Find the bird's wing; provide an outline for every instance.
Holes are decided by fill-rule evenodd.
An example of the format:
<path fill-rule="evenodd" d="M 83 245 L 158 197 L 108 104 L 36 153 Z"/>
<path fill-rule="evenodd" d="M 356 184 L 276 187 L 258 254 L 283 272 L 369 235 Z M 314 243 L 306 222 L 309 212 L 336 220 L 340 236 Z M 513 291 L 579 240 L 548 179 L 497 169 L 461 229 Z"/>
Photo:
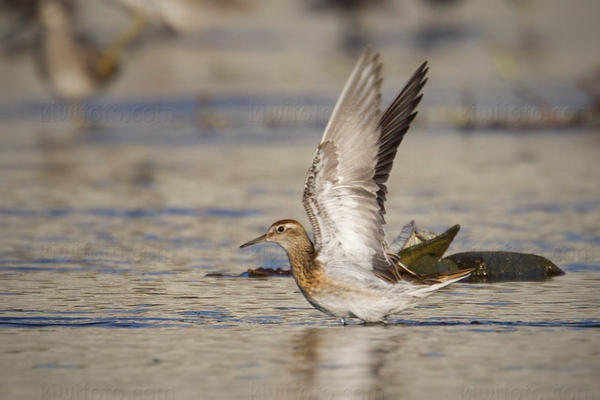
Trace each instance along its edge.
<path fill-rule="evenodd" d="M 395 264 L 389 260 L 385 250 L 384 205 L 387 190 L 385 184 L 388 178 L 397 148 L 416 114 L 414 110 L 421 98 L 420 92 L 425 82 L 426 63 L 420 67 L 388 109 L 382 114 L 380 110 L 381 66 L 379 56 L 367 49 L 360 57 L 337 102 L 315 154 L 313 162 L 308 172 L 304 189 L 303 202 L 313 229 L 315 246 L 319 253 L 319 260 L 328 268 L 356 266 L 374 273 L 383 279 L 394 282 L 400 279 Z"/>

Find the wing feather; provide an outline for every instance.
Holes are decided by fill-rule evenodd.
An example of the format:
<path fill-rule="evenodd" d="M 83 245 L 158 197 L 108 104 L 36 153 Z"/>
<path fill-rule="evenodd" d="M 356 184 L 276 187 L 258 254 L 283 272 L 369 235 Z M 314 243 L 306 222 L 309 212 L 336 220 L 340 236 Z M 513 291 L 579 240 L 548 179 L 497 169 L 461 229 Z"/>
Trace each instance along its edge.
<path fill-rule="evenodd" d="M 379 148 L 377 158 L 377 165 L 375 166 L 374 179 L 378 186 L 377 199 L 382 215 L 385 214 L 385 210 L 384 203 L 386 199 L 387 190 L 386 183 L 388 179 L 398 147 L 411 124 L 417 114 L 415 110 L 422 98 L 421 91 L 427 80 L 426 75 L 428 71 L 427 62 L 424 62 L 414 73 L 400 93 L 383 114 L 379 122 L 380 133 L 379 144 Z"/>
<path fill-rule="evenodd" d="M 394 282 L 400 279 L 396 266 L 387 256 L 384 229 L 384 205 L 387 189 L 385 185 L 399 144 L 416 114 L 414 110 L 421 99 L 420 92 L 425 82 L 424 77 L 427 71 L 425 64 L 420 67 L 384 114 L 380 112 L 382 78 L 381 74 L 382 64 L 377 53 L 373 55 L 369 47 L 360 57 L 349 78 L 335 106 L 307 175 L 303 197 L 304 206 L 313 229 L 314 240 L 320 262 L 329 270 L 346 268 L 350 265 L 373 273 L 380 278 Z"/>

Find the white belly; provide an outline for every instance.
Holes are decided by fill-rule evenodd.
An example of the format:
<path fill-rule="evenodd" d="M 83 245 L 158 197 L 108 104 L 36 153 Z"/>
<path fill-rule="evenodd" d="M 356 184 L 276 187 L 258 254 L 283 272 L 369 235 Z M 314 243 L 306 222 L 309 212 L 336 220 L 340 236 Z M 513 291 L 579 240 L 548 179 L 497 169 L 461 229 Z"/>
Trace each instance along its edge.
<path fill-rule="evenodd" d="M 308 301 L 316 308 L 325 313 L 338 318 L 358 318 L 366 322 L 377 322 L 384 321 L 387 316 L 393 313 L 398 312 L 413 305 L 417 299 L 413 296 L 407 293 L 403 295 L 394 290 L 383 292 L 366 289 L 360 289 L 355 291 L 351 289 L 343 292 L 337 291 L 327 291 L 323 290 L 318 293 L 314 293 L 312 297 L 305 295 Z"/>

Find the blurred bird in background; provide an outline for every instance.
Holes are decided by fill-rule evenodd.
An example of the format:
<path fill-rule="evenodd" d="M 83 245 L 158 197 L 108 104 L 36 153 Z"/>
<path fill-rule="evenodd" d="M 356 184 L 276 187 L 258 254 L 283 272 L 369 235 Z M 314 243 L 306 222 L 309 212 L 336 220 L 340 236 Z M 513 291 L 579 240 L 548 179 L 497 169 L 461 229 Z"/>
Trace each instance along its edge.
<path fill-rule="evenodd" d="M 12 52 L 31 51 L 37 68 L 38 76 L 53 96 L 64 106 L 68 108 L 67 112 L 73 119 L 79 130 L 89 127 L 85 118 L 84 101 L 97 94 L 118 75 L 121 56 L 124 50 L 143 30 L 145 22 L 141 14 L 135 14 L 131 24 L 118 33 L 104 47 L 96 43 L 87 32 L 83 32 L 76 28 L 78 4 L 75 0 L 30 0 L 24 1 L 4 0 L 1 6 L 3 12 L 8 13 L 16 21 L 2 37 L 3 48 L 8 54 Z M 34 31 L 34 39 L 23 40 L 24 32 Z"/>
<path fill-rule="evenodd" d="M 39 48 L 36 52 L 36 58 L 39 69 L 40 75 L 55 97 L 79 110 L 82 101 L 94 95 L 117 76 L 119 69 L 119 60 L 124 48 L 142 32 L 145 23 L 141 16 L 137 16 L 131 25 L 119 33 L 106 47 L 102 48 L 93 41 L 89 37 L 78 32 L 74 28 L 75 9 L 72 2 L 63 0 L 39 0 L 38 5 L 38 18 L 42 31 Z"/>

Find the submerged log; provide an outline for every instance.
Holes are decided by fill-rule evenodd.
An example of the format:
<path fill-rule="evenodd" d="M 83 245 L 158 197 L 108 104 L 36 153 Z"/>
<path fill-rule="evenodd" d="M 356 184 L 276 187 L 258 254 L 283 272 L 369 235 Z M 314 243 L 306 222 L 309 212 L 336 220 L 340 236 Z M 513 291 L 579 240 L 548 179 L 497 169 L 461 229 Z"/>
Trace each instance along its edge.
<path fill-rule="evenodd" d="M 255 269 L 248 269 L 246 273 L 248 277 L 259 277 L 280 276 L 291 276 L 291 270 L 286 270 L 279 268 L 276 269 L 259 267 Z M 244 274 L 240 275 L 244 277 Z"/>
<path fill-rule="evenodd" d="M 516 281 L 533 280 L 542 280 L 555 276 L 564 275 L 564 272 L 549 260 L 544 257 L 538 255 L 523 253 L 499 251 L 473 251 L 469 252 L 457 253 L 444 258 L 441 262 L 447 264 L 451 267 L 453 263 L 457 269 L 470 268 L 476 268 L 469 279 L 472 282 Z"/>
<path fill-rule="evenodd" d="M 205 277 L 228 278 L 261 278 L 273 276 L 292 276 L 291 270 L 287 269 L 277 268 L 278 269 L 260 267 L 255 269 L 249 269 L 245 272 L 238 274 L 234 275 L 217 272 L 206 273 Z"/>
<path fill-rule="evenodd" d="M 430 236 L 426 239 L 418 234 L 419 229 L 411 222 L 413 233 L 407 236 L 404 247 L 397 252 L 403 264 L 407 266 L 410 270 L 420 275 L 426 275 L 447 272 L 451 272 L 467 268 L 476 268 L 469 279 L 464 280 L 468 282 L 485 282 L 535 280 L 541 280 L 564 274 L 564 272 L 548 259 L 534 254 L 499 251 L 477 251 L 458 253 L 442 258 L 453 240 L 460 229 L 460 225 L 455 225 L 442 234 L 435 236 Z"/>

